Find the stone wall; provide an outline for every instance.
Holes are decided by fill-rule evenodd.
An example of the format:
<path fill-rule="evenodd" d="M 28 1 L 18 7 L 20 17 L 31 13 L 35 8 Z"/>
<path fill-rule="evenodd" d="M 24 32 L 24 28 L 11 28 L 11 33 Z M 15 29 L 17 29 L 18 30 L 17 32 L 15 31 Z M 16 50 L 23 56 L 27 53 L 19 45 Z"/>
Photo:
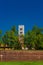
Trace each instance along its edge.
<path fill-rule="evenodd" d="M 22 50 L 18 51 L 14 50 L 15 51 L 11 50 L 13 51 L 9 50 L 11 51 L 7 50 L 8 51 L 4 50 L 0 50 L 0 61 L 34 61 L 39 60 L 37 61 L 42 60 L 43 60 L 43 51 L 26 51 Z"/>

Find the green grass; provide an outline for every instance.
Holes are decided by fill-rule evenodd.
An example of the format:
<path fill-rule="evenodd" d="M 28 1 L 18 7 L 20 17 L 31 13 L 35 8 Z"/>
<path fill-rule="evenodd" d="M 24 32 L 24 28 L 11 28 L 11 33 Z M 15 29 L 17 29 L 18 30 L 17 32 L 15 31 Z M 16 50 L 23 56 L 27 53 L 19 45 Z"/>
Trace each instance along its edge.
<path fill-rule="evenodd" d="M 43 61 L 36 61 L 38 62 L 34 61 L 36 62 L 0 62 L 0 65 L 43 65 Z"/>

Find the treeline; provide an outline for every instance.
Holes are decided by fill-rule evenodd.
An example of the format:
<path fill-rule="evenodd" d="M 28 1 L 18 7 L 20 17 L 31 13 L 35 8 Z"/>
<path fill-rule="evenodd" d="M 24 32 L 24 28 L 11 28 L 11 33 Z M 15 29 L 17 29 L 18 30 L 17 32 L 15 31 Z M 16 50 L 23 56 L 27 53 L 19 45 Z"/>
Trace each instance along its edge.
<path fill-rule="evenodd" d="M 29 49 L 33 50 L 37 49 L 35 50 L 43 50 L 43 28 L 40 28 L 36 26 L 33 26 L 32 30 L 27 31 L 23 37 L 24 37 L 24 47 Z M 6 32 L 3 36 L 2 33 L 1 29 L 0 31 L 0 48 L 3 47 L 5 48 L 6 47 L 13 49 L 18 49 L 16 50 L 21 49 L 22 49 L 21 45 L 19 41 L 18 34 L 18 32 L 15 26 L 12 26 L 11 30 Z"/>

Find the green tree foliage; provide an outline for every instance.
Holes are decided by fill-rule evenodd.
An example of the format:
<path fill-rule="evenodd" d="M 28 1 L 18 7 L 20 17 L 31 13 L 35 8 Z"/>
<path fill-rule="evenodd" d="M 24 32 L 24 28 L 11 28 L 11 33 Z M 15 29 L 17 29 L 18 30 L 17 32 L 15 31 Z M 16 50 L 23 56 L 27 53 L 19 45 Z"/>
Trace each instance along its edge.
<path fill-rule="evenodd" d="M 43 49 L 43 28 L 40 28 L 36 26 L 35 26 L 31 29 L 33 30 L 28 31 L 25 35 L 24 37 L 23 35 L 24 45 L 26 47 L 28 47 L 28 49 L 34 49 L 32 50 L 37 49 L 38 50 L 39 49 Z M 12 49 L 21 49 L 21 45 L 19 41 L 18 34 L 18 33 L 15 26 L 12 26 L 11 30 L 6 32 L 2 37 L 2 31 L 0 29 L 0 45 L 2 42 L 5 48 L 6 45 Z"/>
<path fill-rule="evenodd" d="M 2 42 L 2 30 L 0 30 L 0 45 Z"/>
<path fill-rule="evenodd" d="M 18 36 L 17 35 L 19 34 L 16 33 L 16 29 L 14 25 L 11 30 L 6 32 L 5 34 L 2 38 L 3 41 L 6 46 L 7 43 L 7 46 L 11 47 L 9 48 L 17 49 L 21 49 L 21 47 L 18 41 Z"/>
<path fill-rule="evenodd" d="M 32 30 L 27 32 L 27 34 L 25 36 L 25 42 L 26 46 L 30 49 L 41 49 L 42 48 L 43 50 L 43 29 L 41 29 L 36 26 L 34 26 Z"/>

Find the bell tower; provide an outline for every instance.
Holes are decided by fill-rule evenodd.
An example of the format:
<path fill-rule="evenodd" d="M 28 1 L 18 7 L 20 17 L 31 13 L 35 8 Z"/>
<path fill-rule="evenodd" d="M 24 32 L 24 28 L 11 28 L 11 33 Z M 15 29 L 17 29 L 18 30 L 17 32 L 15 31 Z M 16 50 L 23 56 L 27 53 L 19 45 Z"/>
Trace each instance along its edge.
<path fill-rule="evenodd" d="M 19 41 L 21 45 L 22 49 L 24 49 L 24 25 L 20 25 L 19 24 L 18 29 Z"/>

